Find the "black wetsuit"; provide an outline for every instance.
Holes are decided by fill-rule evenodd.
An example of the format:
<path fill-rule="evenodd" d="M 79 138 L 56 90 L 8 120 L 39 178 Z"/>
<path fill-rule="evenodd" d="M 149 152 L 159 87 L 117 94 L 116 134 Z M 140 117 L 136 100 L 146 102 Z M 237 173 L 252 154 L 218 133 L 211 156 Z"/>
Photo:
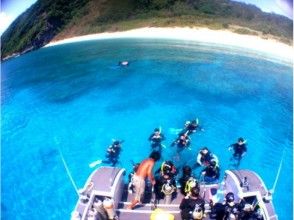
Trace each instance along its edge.
<path fill-rule="evenodd" d="M 161 150 L 161 143 L 164 139 L 165 141 L 165 136 L 161 133 L 160 133 L 157 135 L 155 131 L 154 133 L 152 133 L 148 139 L 150 142 L 151 140 L 151 147 L 154 148 L 159 147 Z"/>
<path fill-rule="evenodd" d="M 214 159 L 214 158 L 213 154 L 209 152 L 209 151 L 205 154 L 200 151 L 199 153 L 201 156 L 200 160 L 201 164 L 198 165 L 202 165 L 203 167 L 203 165 L 207 166 L 212 159 Z"/>
<path fill-rule="evenodd" d="M 185 147 L 189 147 L 190 143 L 189 137 L 187 136 L 183 136 L 183 135 L 179 137 L 178 138 L 178 139 L 173 142 L 172 145 L 173 146 L 176 144 L 178 148 L 178 150 L 181 150 L 185 148 Z"/>
<path fill-rule="evenodd" d="M 182 203 L 181 201 L 180 207 L 182 220 L 193 220 L 192 212 L 196 209 L 196 210 L 204 212 L 205 208 L 204 209 L 205 202 L 201 197 L 195 198 L 190 197 L 188 198 L 183 198 Z"/>
<path fill-rule="evenodd" d="M 238 220 L 238 217 L 240 212 L 240 208 L 239 204 L 235 204 L 232 206 L 230 206 L 227 202 L 224 206 L 225 213 L 224 218 L 224 220 L 230 220 L 230 216 L 229 218 L 230 214 L 231 214 L 235 215 Z"/>
<path fill-rule="evenodd" d="M 221 203 L 215 203 L 211 208 L 210 218 L 212 219 L 219 220 L 223 220 L 223 218 L 225 214 L 225 205 L 224 205 Z"/>
<path fill-rule="evenodd" d="M 197 128 L 198 128 L 198 124 L 194 123 L 190 123 L 186 126 L 185 130 L 188 131 L 188 135 L 192 134 L 192 133 L 196 132 Z"/>
<path fill-rule="evenodd" d="M 103 160 L 103 163 L 108 163 L 113 165 L 111 166 L 115 166 L 118 161 L 119 157 L 119 156 L 121 149 L 120 145 L 114 145 L 114 144 L 110 146 L 107 151 L 107 155 L 106 156 L 108 160 Z"/>
<path fill-rule="evenodd" d="M 246 144 L 242 143 L 244 144 L 234 143 L 236 144 L 232 144 L 231 147 L 233 148 L 234 152 L 233 157 L 239 160 L 240 160 L 242 156 L 246 151 L 247 153 L 247 149 Z"/>
<path fill-rule="evenodd" d="M 205 172 L 204 176 L 204 180 L 207 182 L 213 182 L 219 179 L 220 174 L 220 170 L 218 166 L 208 166 L 202 171 Z"/>

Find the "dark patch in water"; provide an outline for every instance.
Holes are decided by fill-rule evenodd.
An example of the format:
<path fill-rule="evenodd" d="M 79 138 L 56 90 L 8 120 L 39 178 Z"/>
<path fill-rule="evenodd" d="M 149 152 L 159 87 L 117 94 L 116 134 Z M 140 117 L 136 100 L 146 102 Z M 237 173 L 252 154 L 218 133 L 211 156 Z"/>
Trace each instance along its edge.
<path fill-rule="evenodd" d="M 40 158 L 41 164 L 41 166 L 42 168 L 49 167 L 47 166 L 54 162 L 56 158 L 58 155 L 58 150 L 53 148 L 49 149 L 40 149 L 38 155 L 38 157 Z"/>

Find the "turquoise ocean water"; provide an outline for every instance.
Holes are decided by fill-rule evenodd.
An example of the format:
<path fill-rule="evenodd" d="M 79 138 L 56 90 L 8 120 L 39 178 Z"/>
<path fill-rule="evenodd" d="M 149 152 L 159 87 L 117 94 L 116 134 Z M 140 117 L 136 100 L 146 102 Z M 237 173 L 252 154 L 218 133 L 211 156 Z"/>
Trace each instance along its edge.
<path fill-rule="evenodd" d="M 131 160 L 138 162 L 149 155 L 151 149 L 147 139 L 155 127 L 161 126 L 167 138 L 164 143 L 168 147 L 162 151 L 164 159 L 172 159 L 175 149 L 168 146 L 176 137 L 176 130 L 183 127 L 185 121 L 198 117 L 205 131 L 193 134 L 191 150 L 185 150 L 181 156 L 181 161 L 175 161 L 177 165 L 187 164 L 193 165 L 198 150 L 203 146 L 207 146 L 219 157 L 222 172 L 230 167 L 229 163 L 230 153 L 226 148 L 240 136 L 248 140 L 248 153 L 242 161 L 240 168 L 252 169 L 261 176 L 268 188 L 273 186 L 284 149 L 283 165 L 274 196 L 274 203 L 280 220 L 293 219 L 293 196 L 292 111 L 292 80 L 292 66 L 244 55 L 241 51 L 184 41 L 176 41 L 127 39 L 119 40 L 109 40 L 91 41 L 45 48 L 2 63 L 1 86 L 2 125 L 1 148 L 1 201 L 2 219 L 68 219 L 77 200 L 77 196 L 69 180 L 60 157 L 59 150 L 62 152 L 77 186 L 82 187 L 92 170 L 88 165 L 93 161 L 104 158 L 105 150 L 113 138 L 125 139 L 119 165 L 131 171 Z M 121 60 L 130 60 L 130 66 L 123 68 L 116 64 Z"/>

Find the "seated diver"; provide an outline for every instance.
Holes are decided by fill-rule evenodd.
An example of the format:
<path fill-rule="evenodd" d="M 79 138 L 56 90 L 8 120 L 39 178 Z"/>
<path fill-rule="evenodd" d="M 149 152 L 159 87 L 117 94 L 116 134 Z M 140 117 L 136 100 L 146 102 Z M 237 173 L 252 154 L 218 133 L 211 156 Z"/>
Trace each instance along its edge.
<path fill-rule="evenodd" d="M 237 143 L 232 144 L 229 146 L 229 150 L 233 150 L 234 152 L 230 160 L 234 160 L 238 163 L 236 163 L 237 168 L 240 164 L 240 162 L 243 157 L 246 153 L 247 151 L 246 140 L 245 140 L 242 137 L 238 138 L 238 139 Z"/>
<path fill-rule="evenodd" d="M 170 204 L 172 197 L 176 191 L 176 184 L 175 177 L 177 173 L 177 171 L 174 165 L 171 161 L 164 161 L 161 166 L 160 171 L 156 171 L 156 173 L 160 173 L 160 175 L 156 177 L 156 182 L 154 186 L 155 197 L 157 202 L 161 199 L 164 199 L 166 204 Z"/>
<path fill-rule="evenodd" d="M 218 160 L 217 156 L 210 152 L 208 148 L 207 147 L 203 147 L 198 153 L 196 161 L 196 166 L 208 166 L 211 160 L 214 159 L 218 165 Z"/>
<path fill-rule="evenodd" d="M 165 138 L 164 134 L 161 133 L 161 129 L 159 128 L 155 128 L 153 133 L 149 136 L 148 140 L 151 142 L 151 146 L 153 150 L 158 149 L 156 150 L 161 151 L 162 146 L 161 142 L 166 139 Z"/>
<path fill-rule="evenodd" d="M 107 160 L 104 160 L 101 162 L 105 163 L 112 164 L 112 166 L 115 166 L 118 161 L 120 152 L 121 152 L 121 145 L 124 141 L 115 140 L 108 148 L 106 154 Z"/>
<path fill-rule="evenodd" d="M 186 197 L 184 197 L 180 205 L 181 215 L 182 220 L 200 220 L 204 218 L 205 217 L 204 213 L 205 209 L 205 202 L 203 198 L 199 195 L 200 193 L 200 189 L 197 187 L 193 187 L 191 190 L 190 195 Z"/>
<path fill-rule="evenodd" d="M 220 169 L 215 160 L 212 159 L 209 164 L 209 165 L 205 167 L 205 168 L 201 173 L 203 176 L 204 182 L 209 183 L 213 183 L 217 181 L 219 179 L 220 175 Z"/>
<path fill-rule="evenodd" d="M 198 117 L 196 120 L 188 121 L 185 122 L 185 125 L 184 132 L 188 131 L 188 135 L 189 135 L 196 132 L 198 130 L 196 129 L 201 130 L 203 131 L 204 129 L 200 127 L 198 120 Z"/>
<path fill-rule="evenodd" d="M 188 148 L 190 145 L 190 140 L 191 140 L 189 136 L 188 137 L 188 132 L 180 134 L 176 140 L 170 145 L 172 146 L 177 145 L 178 152 L 179 151 L 180 151 L 184 149 L 184 148 Z"/>
<path fill-rule="evenodd" d="M 230 192 L 228 193 L 227 193 L 225 197 L 224 212 L 224 220 L 239 219 L 238 216 L 239 218 L 240 209 L 240 205 L 235 203 L 234 193 Z"/>
<path fill-rule="evenodd" d="M 240 205 L 235 203 L 234 193 L 230 192 L 226 194 L 224 203 L 218 203 L 220 202 L 213 204 L 212 200 L 210 203 L 211 209 L 210 217 L 211 219 L 222 220 L 230 220 L 239 219 L 238 216 L 240 209 Z"/>
<path fill-rule="evenodd" d="M 239 210 L 240 212 L 238 218 L 244 220 L 242 219 L 251 220 L 263 220 L 263 216 L 260 209 L 260 205 L 259 207 L 257 200 L 254 204 L 251 204 L 247 203 L 243 200 L 242 199 L 239 205 Z"/>

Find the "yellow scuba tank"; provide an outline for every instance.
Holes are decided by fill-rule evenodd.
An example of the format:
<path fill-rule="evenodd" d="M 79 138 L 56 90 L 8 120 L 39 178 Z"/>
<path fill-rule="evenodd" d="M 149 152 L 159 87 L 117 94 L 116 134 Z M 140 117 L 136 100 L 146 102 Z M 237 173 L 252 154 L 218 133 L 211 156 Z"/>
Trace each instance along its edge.
<path fill-rule="evenodd" d="M 190 177 L 186 183 L 185 188 L 184 190 L 186 194 L 190 193 L 192 188 L 196 186 L 198 183 L 196 179 L 192 177 Z"/>

